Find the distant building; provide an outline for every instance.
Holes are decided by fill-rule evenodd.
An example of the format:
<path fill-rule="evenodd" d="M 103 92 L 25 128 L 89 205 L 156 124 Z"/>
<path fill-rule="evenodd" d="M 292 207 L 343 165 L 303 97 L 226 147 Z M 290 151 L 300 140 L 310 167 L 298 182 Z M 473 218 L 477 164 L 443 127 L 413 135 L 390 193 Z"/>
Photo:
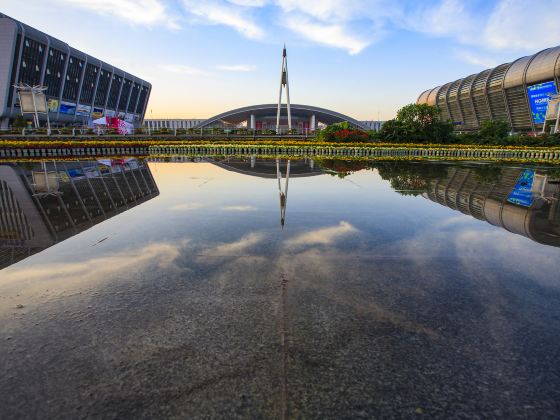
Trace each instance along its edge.
<path fill-rule="evenodd" d="M 417 103 L 425 103 L 438 106 L 441 110 L 443 119 L 452 121 L 458 131 L 478 130 L 482 122 L 489 120 L 502 120 L 508 122 L 514 131 L 519 132 L 542 131 L 547 105 L 551 95 L 557 94 L 560 80 L 560 46 L 546 49 L 534 55 L 520 58 L 510 63 L 502 64 L 498 66 L 425 91 L 417 98 Z"/>
<path fill-rule="evenodd" d="M 143 125 L 145 128 L 149 128 L 151 130 L 156 130 L 164 128 L 171 129 L 186 129 L 193 128 L 198 125 L 205 121 L 204 119 L 145 119 Z"/>
<path fill-rule="evenodd" d="M 71 47 L 67 44 L 14 19 L 0 13 L 0 127 L 6 128 L 12 119 L 21 114 L 19 100 L 16 90 L 13 85 L 23 83 L 31 86 L 40 85 L 47 87 L 46 91 L 51 125 L 82 124 L 103 116 L 115 116 L 139 126 L 143 121 L 152 85 L 145 81 Z"/>
<path fill-rule="evenodd" d="M 369 130 L 378 131 L 380 130 L 384 122 L 385 121 L 366 120 L 368 121 L 360 121 L 360 123 L 368 128 Z"/>

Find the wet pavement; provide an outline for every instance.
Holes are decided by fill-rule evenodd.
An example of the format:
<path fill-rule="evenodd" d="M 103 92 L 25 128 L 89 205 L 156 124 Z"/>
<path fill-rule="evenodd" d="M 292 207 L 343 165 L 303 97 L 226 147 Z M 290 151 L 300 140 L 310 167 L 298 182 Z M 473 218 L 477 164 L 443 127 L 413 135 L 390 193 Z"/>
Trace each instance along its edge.
<path fill-rule="evenodd" d="M 3 186 L 2 216 L 3 244 L 0 279 L 0 418 L 411 418 L 555 418 L 560 416 L 560 225 L 558 169 L 471 164 L 385 162 L 291 161 L 289 181 L 286 162 L 230 158 L 180 162 L 144 162 L 140 160 L 54 164 L 0 164 Z M 41 182 L 41 173 L 51 173 L 57 181 Z"/>

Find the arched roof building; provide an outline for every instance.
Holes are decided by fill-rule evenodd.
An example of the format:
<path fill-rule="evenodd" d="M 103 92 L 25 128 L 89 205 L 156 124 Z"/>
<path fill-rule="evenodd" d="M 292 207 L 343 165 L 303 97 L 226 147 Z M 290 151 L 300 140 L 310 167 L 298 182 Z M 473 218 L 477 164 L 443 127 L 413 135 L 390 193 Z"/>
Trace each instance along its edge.
<path fill-rule="evenodd" d="M 476 130 L 484 120 L 504 120 L 509 122 L 514 131 L 524 132 L 541 130 L 544 120 L 543 108 L 545 112 L 549 93 L 557 93 L 560 76 L 560 45 L 542 51 L 531 56 L 524 57 L 466 77 L 422 92 L 417 100 L 417 104 L 424 103 L 440 106 L 443 119 L 453 121 L 459 130 Z"/>
<path fill-rule="evenodd" d="M 262 104 L 249 106 L 231 110 L 217 115 L 206 120 L 195 128 L 235 126 L 247 121 L 247 127 L 257 129 L 275 129 L 278 104 Z M 302 131 L 306 129 L 312 131 L 316 128 L 318 123 L 330 124 L 347 121 L 353 126 L 360 129 L 367 130 L 369 128 L 362 123 L 346 115 L 330 110 L 313 106 L 305 105 L 291 104 L 291 114 L 293 122 L 293 127 Z M 281 112 L 282 118 L 285 118 L 287 111 L 286 105 L 282 105 Z"/>

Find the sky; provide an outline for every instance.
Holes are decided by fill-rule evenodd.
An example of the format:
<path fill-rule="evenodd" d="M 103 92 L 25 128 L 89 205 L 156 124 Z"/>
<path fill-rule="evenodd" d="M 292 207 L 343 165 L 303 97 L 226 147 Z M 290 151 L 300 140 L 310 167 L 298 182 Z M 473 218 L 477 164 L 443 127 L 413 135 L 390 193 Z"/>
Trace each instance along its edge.
<path fill-rule="evenodd" d="M 207 118 L 233 108 L 257 104 L 278 102 L 282 44 L 287 46 L 291 102 L 328 108 L 361 120 L 385 120 L 393 117 L 401 106 L 414 102 L 422 91 L 485 69 L 560 44 L 560 0 L 552 0 L 211 0 L 0 0 L 0 11 L 66 42 L 72 46 L 150 82 L 153 87 L 146 118 Z"/>

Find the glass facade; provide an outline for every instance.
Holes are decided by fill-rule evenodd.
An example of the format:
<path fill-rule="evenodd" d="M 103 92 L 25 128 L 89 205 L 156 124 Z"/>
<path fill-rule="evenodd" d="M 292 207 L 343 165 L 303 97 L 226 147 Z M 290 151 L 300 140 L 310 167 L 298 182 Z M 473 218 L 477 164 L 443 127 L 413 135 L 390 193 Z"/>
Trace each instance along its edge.
<path fill-rule="evenodd" d="M 140 88 L 140 84 L 136 83 L 134 83 L 131 94 L 129 103 L 127 108 L 127 112 L 131 113 L 135 112 L 137 102 L 139 95 Z"/>
<path fill-rule="evenodd" d="M 74 102 L 77 100 L 80 80 L 84 66 L 84 61 L 72 56 L 69 59 L 69 60 L 63 94 L 63 99 Z"/>
<path fill-rule="evenodd" d="M 113 78 L 112 83 L 110 88 L 108 101 L 107 106 L 107 108 L 111 109 L 115 109 L 116 107 L 119 96 L 121 86 L 123 78 L 119 76 L 113 75 L 112 80 Z"/>
<path fill-rule="evenodd" d="M 41 74 L 45 53 L 45 44 L 26 37 L 24 40 L 23 50 L 20 65 L 19 83 L 20 82 L 31 86 L 41 84 Z"/>
<path fill-rule="evenodd" d="M 132 86 L 132 81 L 127 79 L 125 79 L 122 90 L 118 105 L 118 110 L 121 111 L 126 111 L 126 108 L 129 96 Z"/>
<path fill-rule="evenodd" d="M 97 77 L 99 69 L 97 66 L 88 63 L 86 66 L 80 97 L 80 102 L 86 104 L 91 104 L 93 97 L 95 86 L 97 81 Z"/>
<path fill-rule="evenodd" d="M 59 97 L 62 85 L 65 64 L 66 56 L 64 53 L 56 49 L 50 48 L 49 51 L 47 61 L 47 66 L 45 72 L 44 84 L 47 88 L 46 95 L 54 97 Z"/>
<path fill-rule="evenodd" d="M 102 69 L 100 72 L 99 80 L 94 102 L 96 106 L 104 106 L 106 101 L 112 75 L 111 72 Z"/>

